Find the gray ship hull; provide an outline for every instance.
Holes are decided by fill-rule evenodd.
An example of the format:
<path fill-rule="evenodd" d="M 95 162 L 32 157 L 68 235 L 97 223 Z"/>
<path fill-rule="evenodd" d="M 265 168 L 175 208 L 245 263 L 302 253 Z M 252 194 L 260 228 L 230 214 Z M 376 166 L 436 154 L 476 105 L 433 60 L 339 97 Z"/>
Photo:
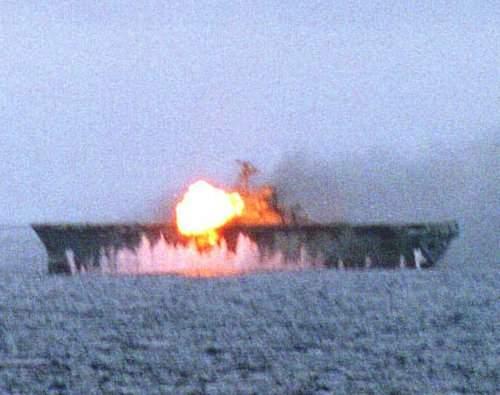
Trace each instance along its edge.
<path fill-rule="evenodd" d="M 452 239 L 458 236 L 458 224 L 453 221 L 437 223 L 352 225 L 343 223 L 335 224 L 229 226 L 219 230 L 230 251 L 235 249 L 238 237 L 242 234 L 254 242 L 263 256 L 279 251 L 292 266 L 304 250 L 311 259 L 319 260 L 322 266 L 329 268 L 363 269 L 367 268 L 432 267 L 444 255 Z M 33 224 L 32 227 L 44 245 L 48 255 L 48 273 L 72 273 L 84 271 L 98 271 L 102 256 L 108 257 L 118 250 L 123 249 L 134 251 L 145 238 L 152 246 L 161 239 L 171 245 L 185 245 L 190 241 L 179 235 L 175 226 L 162 224 Z"/>

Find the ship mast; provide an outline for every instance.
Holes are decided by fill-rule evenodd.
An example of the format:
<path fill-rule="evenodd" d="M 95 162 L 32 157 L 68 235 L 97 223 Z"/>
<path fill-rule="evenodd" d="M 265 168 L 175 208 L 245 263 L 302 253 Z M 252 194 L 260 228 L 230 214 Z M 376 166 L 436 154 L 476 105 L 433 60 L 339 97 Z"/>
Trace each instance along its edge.
<path fill-rule="evenodd" d="M 250 189 L 249 181 L 252 176 L 258 173 L 257 169 L 251 162 L 247 161 L 240 160 L 236 160 L 240 167 L 240 171 L 238 177 L 237 184 L 237 188 L 243 193 L 248 194 Z"/>

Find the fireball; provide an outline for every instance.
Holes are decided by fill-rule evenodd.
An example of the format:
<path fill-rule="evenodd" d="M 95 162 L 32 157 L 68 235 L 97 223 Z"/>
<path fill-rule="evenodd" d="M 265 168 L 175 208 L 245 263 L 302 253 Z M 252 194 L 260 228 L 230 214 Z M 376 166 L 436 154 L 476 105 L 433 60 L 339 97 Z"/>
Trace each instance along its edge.
<path fill-rule="evenodd" d="M 212 246 L 216 244 L 219 238 L 217 230 L 230 221 L 243 213 L 244 205 L 242 197 L 236 192 L 230 193 L 215 187 L 205 181 L 200 180 L 190 186 L 180 202 L 176 205 L 176 221 L 178 230 L 182 235 L 194 238 L 200 247 L 207 245 Z"/>

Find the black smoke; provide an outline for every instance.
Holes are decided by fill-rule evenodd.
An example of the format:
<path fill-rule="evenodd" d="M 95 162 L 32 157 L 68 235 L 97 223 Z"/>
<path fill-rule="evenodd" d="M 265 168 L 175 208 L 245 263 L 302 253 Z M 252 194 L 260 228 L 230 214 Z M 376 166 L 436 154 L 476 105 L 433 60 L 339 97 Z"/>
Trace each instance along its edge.
<path fill-rule="evenodd" d="M 276 168 L 270 181 L 277 186 L 279 193 L 287 204 L 300 204 L 313 220 L 320 222 L 419 222 L 458 219 L 462 234 L 449 251 L 448 261 L 465 262 L 471 265 L 481 262 L 499 263 L 499 236 L 500 168 L 499 164 L 500 150 L 499 131 L 492 131 L 466 143 L 427 147 L 411 157 L 405 157 L 394 147 L 386 150 L 374 149 L 368 152 L 335 154 L 328 160 L 317 160 L 308 152 L 294 152 L 286 154 Z"/>

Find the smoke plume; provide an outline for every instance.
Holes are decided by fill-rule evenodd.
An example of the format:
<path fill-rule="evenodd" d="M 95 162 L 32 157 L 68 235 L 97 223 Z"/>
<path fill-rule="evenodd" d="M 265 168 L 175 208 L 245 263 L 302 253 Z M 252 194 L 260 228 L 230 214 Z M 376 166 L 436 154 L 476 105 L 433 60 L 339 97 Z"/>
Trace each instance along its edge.
<path fill-rule="evenodd" d="M 395 149 L 385 151 L 379 150 L 354 154 L 337 155 L 328 161 L 313 160 L 311 155 L 296 152 L 286 154 L 276 168 L 271 179 L 287 204 L 299 204 L 313 220 L 320 222 L 346 221 L 351 222 L 419 222 L 458 219 L 461 230 L 461 236 L 451 249 L 448 261 L 465 261 L 469 263 L 479 259 L 499 263 L 498 251 L 500 219 L 498 213 L 498 204 L 500 197 L 498 182 L 500 178 L 498 159 L 500 155 L 498 133 L 485 133 L 473 141 L 463 145 L 453 145 L 427 148 L 413 157 L 404 157 Z"/>

